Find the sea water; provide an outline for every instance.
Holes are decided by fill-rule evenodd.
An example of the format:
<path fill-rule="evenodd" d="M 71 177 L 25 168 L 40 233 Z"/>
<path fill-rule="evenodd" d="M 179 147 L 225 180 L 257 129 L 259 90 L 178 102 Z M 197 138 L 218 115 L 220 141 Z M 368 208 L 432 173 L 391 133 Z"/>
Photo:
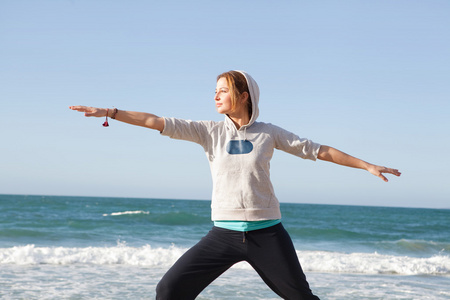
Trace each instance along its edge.
<path fill-rule="evenodd" d="M 0 299 L 155 299 L 155 285 L 171 265 L 190 247 L 209 231 L 212 226 L 210 218 L 210 202 L 187 200 L 118 198 L 0 195 Z M 450 210 L 430 209 L 296 204 L 281 203 L 282 221 L 292 238 L 299 258 L 313 292 L 322 299 L 450 299 Z M 280 299 L 264 283 L 247 263 L 241 262 L 232 267 L 202 292 L 197 299 Z"/>

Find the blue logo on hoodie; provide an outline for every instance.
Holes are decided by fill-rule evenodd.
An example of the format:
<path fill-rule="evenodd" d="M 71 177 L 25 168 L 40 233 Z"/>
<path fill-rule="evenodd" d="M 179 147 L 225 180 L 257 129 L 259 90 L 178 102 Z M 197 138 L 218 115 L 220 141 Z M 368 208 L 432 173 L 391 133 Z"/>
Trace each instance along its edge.
<path fill-rule="evenodd" d="M 226 151 L 230 154 L 234 155 L 235 154 L 246 154 L 250 153 L 253 149 L 253 145 L 250 141 L 246 140 L 232 140 L 230 141 L 229 141 L 226 147 Z"/>

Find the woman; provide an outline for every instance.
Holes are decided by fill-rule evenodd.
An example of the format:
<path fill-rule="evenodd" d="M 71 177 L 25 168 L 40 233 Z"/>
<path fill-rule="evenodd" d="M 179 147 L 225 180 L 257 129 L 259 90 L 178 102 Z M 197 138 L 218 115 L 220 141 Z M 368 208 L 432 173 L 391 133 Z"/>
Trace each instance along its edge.
<path fill-rule="evenodd" d="M 279 204 L 270 181 L 269 168 L 274 149 L 279 149 L 305 159 L 328 161 L 350 167 L 364 169 L 386 181 L 385 172 L 400 176 L 400 171 L 371 164 L 351 156 L 331 147 L 317 144 L 271 124 L 256 121 L 258 115 L 259 87 L 251 76 L 241 71 L 229 71 L 218 76 L 214 101 L 218 112 L 225 115 L 225 120 L 221 122 L 205 121 L 194 121 L 171 118 L 159 117 L 152 114 L 78 106 L 73 106 L 69 109 L 85 112 L 85 116 L 108 117 L 134 125 L 152 128 L 171 138 L 191 141 L 202 145 L 209 160 L 213 180 L 212 206 L 212 218 L 214 226 L 209 233 L 183 255 L 162 278 L 157 287 L 157 299 L 195 299 L 198 294 L 214 280 L 234 264 L 240 261 L 247 261 L 257 272 L 268 286 L 283 299 L 320 299 L 311 292 L 300 264 L 290 237 L 281 223 Z"/>

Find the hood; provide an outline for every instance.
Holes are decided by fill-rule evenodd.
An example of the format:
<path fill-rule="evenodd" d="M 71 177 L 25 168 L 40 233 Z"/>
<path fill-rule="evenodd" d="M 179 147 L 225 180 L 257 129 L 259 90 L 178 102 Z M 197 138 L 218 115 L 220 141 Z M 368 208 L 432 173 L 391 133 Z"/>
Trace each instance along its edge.
<path fill-rule="evenodd" d="M 235 71 L 240 73 L 243 74 L 246 79 L 248 86 L 252 103 L 252 115 L 250 119 L 248 124 L 241 127 L 239 130 L 243 129 L 244 130 L 252 125 L 256 120 L 259 115 L 259 109 L 258 105 L 259 101 L 259 97 L 260 93 L 259 88 L 256 82 L 250 75 L 243 71 L 235 70 Z M 226 122 L 229 127 L 236 128 L 231 120 L 228 115 L 225 117 L 226 121 Z"/>
<path fill-rule="evenodd" d="M 241 127 L 250 127 L 256 120 L 259 115 L 259 106 L 258 108 L 260 92 L 259 88 L 256 82 L 250 75 L 243 71 L 237 70 L 235 71 L 239 72 L 245 76 L 248 86 L 252 103 L 252 115 L 248 124 Z"/>

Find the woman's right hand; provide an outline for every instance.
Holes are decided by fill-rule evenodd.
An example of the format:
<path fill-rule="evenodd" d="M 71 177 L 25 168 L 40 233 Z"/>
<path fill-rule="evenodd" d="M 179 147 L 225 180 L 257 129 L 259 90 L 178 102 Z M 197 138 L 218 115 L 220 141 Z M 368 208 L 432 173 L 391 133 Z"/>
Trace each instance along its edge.
<path fill-rule="evenodd" d="M 108 109 L 91 107 L 83 106 L 69 106 L 69 109 L 81 112 L 84 112 L 84 115 L 87 117 L 104 117 L 107 115 Z"/>

